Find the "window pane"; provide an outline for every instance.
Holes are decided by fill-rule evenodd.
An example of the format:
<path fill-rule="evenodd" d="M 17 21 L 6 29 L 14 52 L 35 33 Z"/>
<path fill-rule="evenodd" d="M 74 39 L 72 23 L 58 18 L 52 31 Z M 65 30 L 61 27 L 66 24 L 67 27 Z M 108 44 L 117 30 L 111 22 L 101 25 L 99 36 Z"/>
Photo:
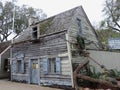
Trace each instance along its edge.
<path fill-rule="evenodd" d="M 37 27 L 35 27 L 31 30 L 33 30 L 32 35 L 34 36 L 32 37 L 36 39 L 37 37 Z"/>
<path fill-rule="evenodd" d="M 22 64 L 21 60 L 18 60 L 17 64 L 18 62 L 18 73 L 21 73 L 22 68 Z"/>
<path fill-rule="evenodd" d="M 56 73 L 56 67 L 55 58 L 49 58 L 49 73 L 52 74 Z"/>
<path fill-rule="evenodd" d="M 77 17 L 77 21 L 79 29 L 79 33 L 82 34 L 82 25 L 80 24 L 82 24 L 80 19 L 78 18 Z"/>
<path fill-rule="evenodd" d="M 49 64 L 48 60 L 49 62 L 48 58 L 44 58 L 43 61 L 43 72 L 44 74 L 48 74 L 48 62 Z"/>
<path fill-rule="evenodd" d="M 24 66 L 24 60 L 17 60 L 17 73 L 24 73 L 24 69 L 25 71 Z"/>

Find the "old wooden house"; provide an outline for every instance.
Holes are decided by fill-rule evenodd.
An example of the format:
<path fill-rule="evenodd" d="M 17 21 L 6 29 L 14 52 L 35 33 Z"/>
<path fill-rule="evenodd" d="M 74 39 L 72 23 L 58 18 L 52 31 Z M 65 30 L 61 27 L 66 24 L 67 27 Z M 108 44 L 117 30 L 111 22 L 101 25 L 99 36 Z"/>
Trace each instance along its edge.
<path fill-rule="evenodd" d="M 10 52 L 11 44 L 10 46 L 11 42 L 9 41 L 5 42 L 0 43 L 0 78 L 8 78 L 9 77 L 8 64 L 9 64 Z"/>
<path fill-rule="evenodd" d="M 98 41 L 97 35 L 88 18 L 81 5 L 80 7 L 77 7 L 59 14 L 49 18 L 42 21 L 37 22 L 33 20 L 30 26 L 20 34 L 17 38 L 13 40 L 12 47 L 11 68 L 11 77 L 12 81 L 17 81 L 42 85 L 59 85 L 74 86 L 73 77 L 73 64 L 77 63 L 81 63 L 88 59 L 88 58 L 79 55 L 78 49 L 76 45 L 76 39 L 77 35 L 78 35 L 85 38 L 84 41 L 85 46 L 84 50 L 99 50 L 100 48 L 99 39 Z"/>

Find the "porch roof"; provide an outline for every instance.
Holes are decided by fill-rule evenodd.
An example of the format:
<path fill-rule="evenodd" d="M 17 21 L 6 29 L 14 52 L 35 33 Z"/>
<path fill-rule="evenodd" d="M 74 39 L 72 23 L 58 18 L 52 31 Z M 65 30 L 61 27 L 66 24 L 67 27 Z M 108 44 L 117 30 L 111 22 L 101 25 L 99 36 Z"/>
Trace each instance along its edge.
<path fill-rule="evenodd" d="M 12 43 L 9 41 L 6 42 L 4 42 L 0 43 L 0 54 Z"/>

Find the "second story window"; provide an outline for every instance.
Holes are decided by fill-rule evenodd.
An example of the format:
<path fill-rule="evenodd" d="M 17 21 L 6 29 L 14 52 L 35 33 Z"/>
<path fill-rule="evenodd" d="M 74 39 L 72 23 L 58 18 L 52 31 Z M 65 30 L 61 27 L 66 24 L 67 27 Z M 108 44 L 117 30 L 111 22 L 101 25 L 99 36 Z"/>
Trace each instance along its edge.
<path fill-rule="evenodd" d="M 32 28 L 32 37 L 35 39 L 37 39 L 37 27 L 38 26 Z"/>
<path fill-rule="evenodd" d="M 82 24 L 80 19 L 78 18 L 77 17 L 77 22 L 79 30 L 79 33 L 82 34 Z"/>

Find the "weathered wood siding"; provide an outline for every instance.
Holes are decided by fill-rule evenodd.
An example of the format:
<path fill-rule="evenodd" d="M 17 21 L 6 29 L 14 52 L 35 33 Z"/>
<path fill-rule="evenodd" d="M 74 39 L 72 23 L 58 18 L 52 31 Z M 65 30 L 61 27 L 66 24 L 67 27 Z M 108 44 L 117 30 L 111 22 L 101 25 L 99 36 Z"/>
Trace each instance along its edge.
<path fill-rule="evenodd" d="M 71 37 L 70 41 L 71 40 L 75 42 L 76 40 L 75 39 L 77 38 L 74 38 L 78 35 L 76 34 L 79 34 L 83 37 L 85 38 L 86 48 L 87 49 L 98 49 L 99 47 L 98 40 L 96 36 L 95 32 L 92 27 L 87 17 L 82 8 L 81 6 L 81 8 L 77 8 L 75 12 L 76 12 L 78 13 L 74 13 L 74 17 L 72 19 L 71 24 L 68 30 L 69 30 L 69 36 Z M 79 26 L 78 23 L 79 23 L 77 19 L 79 19 L 81 23 L 81 25 L 82 26 Z M 81 32 L 81 34 L 79 30 L 80 28 L 80 27 L 81 27 Z M 93 42 L 89 44 L 86 44 L 90 42 Z"/>
<path fill-rule="evenodd" d="M 34 43 L 30 42 L 22 43 L 14 45 L 13 52 L 13 57 L 15 57 L 16 53 L 23 52 L 25 55 L 25 57 L 39 56 L 52 55 L 56 55 L 60 53 L 67 52 L 67 48 L 65 38 L 65 34 L 60 34 L 58 35 L 54 35 L 42 38 L 40 38 L 40 42 L 38 43 Z"/>
<path fill-rule="evenodd" d="M 42 37 L 40 38 L 40 42 L 36 43 L 28 42 L 20 43 L 13 45 L 13 49 L 12 47 L 13 53 L 13 59 L 11 60 L 16 60 L 16 58 L 17 54 L 22 53 L 24 53 L 24 74 L 14 73 L 12 70 L 12 80 L 18 81 L 29 82 L 29 60 L 32 59 L 37 59 L 39 60 L 40 76 L 40 84 L 47 85 L 55 84 L 62 85 L 69 85 L 70 87 L 71 83 L 70 70 L 69 66 L 70 68 L 70 63 L 68 58 L 67 45 L 66 38 L 65 36 L 66 32 L 64 32 L 57 34 L 48 36 L 46 37 Z M 43 60 L 45 57 L 49 58 L 56 57 L 60 57 L 61 63 L 61 70 L 60 74 L 54 75 L 50 75 L 52 74 L 45 75 L 43 72 Z"/>
<path fill-rule="evenodd" d="M 44 74 L 43 71 L 43 58 L 41 58 L 40 63 L 40 84 L 47 85 L 55 85 L 53 84 L 62 85 L 66 85 L 71 86 L 71 77 L 70 68 L 70 64 L 67 56 L 62 56 L 60 57 L 61 61 L 61 70 L 60 74 L 51 74 L 53 75 L 49 74 Z"/>
<path fill-rule="evenodd" d="M 75 43 L 77 43 L 76 38 L 78 34 L 82 37 L 85 38 L 85 49 L 95 49 L 93 50 L 97 49 L 98 51 L 99 47 L 100 49 L 97 37 L 95 31 L 94 31 L 92 26 L 91 26 L 90 22 L 87 17 L 82 7 L 78 7 L 80 8 L 76 8 L 74 11 L 73 17 L 72 17 L 70 26 L 68 30 L 68 34 L 70 46 L 71 53 L 72 59 L 72 63 L 82 63 L 87 60 L 89 59 L 83 56 L 80 56 L 79 54 L 79 50 L 76 44 L 75 46 Z"/>

